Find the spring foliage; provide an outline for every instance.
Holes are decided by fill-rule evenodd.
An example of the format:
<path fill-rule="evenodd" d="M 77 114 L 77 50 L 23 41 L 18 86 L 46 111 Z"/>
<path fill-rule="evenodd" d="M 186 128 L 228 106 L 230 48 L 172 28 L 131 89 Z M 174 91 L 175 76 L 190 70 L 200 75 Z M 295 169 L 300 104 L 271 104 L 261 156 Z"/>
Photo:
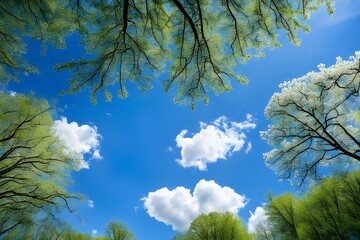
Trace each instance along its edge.
<path fill-rule="evenodd" d="M 51 214 L 64 206 L 70 211 L 70 200 L 79 196 L 68 193 L 65 187 L 70 182 L 69 175 L 69 170 L 75 169 L 78 164 L 77 159 L 65 149 L 62 144 L 53 133 L 52 128 L 53 122 L 49 111 L 51 109 L 46 101 L 20 95 L 10 96 L 0 91 L 0 217 L 1 221 L 0 228 L 0 236 L 19 227 L 25 227 L 32 224 L 32 216 L 40 212 L 48 214 Z"/>
<path fill-rule="evenodd" d="M 196 240 L 205 239 L 209 240 L 232 239 L 239 239 L 248 240 L 253 239 L 252 235 L 248 233 L 246 229 L 240 219 L 235 215 L 229 212 L 221 213 L 216 212 L 212 212 L 208 214 L 201 214 L 195 219 L 194 219 L 186 233 L 182 234 L 178 234 L 172 239 L 183 240 Z"/>
<path fill-rule="evenodd" d="M 36 73 L 38 71 L 35 66 L 23 59 L 23 55 L 27 52 L 25 38 L 28 37 L 39 40 L 43 43 L 44 52 L 48 43 L 58 48 L 65 48 L 65 36 L 74 30 L 68 20 L 69 12 L 65 5 L 58 3 L 61 1 L 51 0 L 42 0 L 30 1 L 14 0 L 12 1 L 1 1 L 0 6 L 0 84 L 6 83 L 10 81 L 17 81 L 20 74 Z"/>
<path fill-rule="evenodd" d="M 270 202 L 266 207 L 266 211 L 270 228 L 270 233 L 267 239 L 357 239 L 360 235 L 360 222 L 359 218 L 360 210 L 360 169 L 355 172 L 339 174 L 331 177 L 323 182 L 312 187 L 304 197 L 298 198 L 288 193 L 272 198 Z"/>
<path fill-rule="evenodd" d="M 18 72 L 33 72 L 37 70 L 21 58 L 27 49 L 23 37 L 31 37 L 61 48 L 65 46 L 64 37 L 75 30 L 82 38 L 81 43 L 85 48 L 88 55 L 56 66 L 56 70 L 69 70 L 74 73 L 70 81 L 70 87 L 66 93 L 73 93 L 85 87 L 92 87 L 91 100 L 96 103 L 96 93 L 102 90 L 107 100 L 111 100 L 111 93 L 107 90 L 110 85 L 119 85 L 117 95 L 126 98 L 128 94 L 124 84 L 128 80 L 132 81 L 143 91 L 152 87 L 152 80 L 165 71 L 169 72 L 168 77 L 163 82 L 165 93 L 176 86 L 178 94 L 175 98 L 176 103 L 193 105 L 197 100 L 208 102 L 209 89 L 216 94 L 231 90 L 231 79 L 246 84 L 246 78 L 235 73 L 233 69 L 239 62 L 245 62 L 253 56 L 264 56 L 262 49 L 282 46 L 277 39 L 279 32 L 284 32 L 295 46 L 301 43 L 296 34 L 298 30 L 307 32 L 311 29 L 302 21 L 309 18 L 311 12 L 323 4 L 328 8 L 329 14 L 333 12 L 333 0 L 262 0 L 246 1 L 224 0 L 211 1 L 207 0 L 110 0 L 72 0 L 62 1 L 48 0 L 26 1 L 0 1 L 0 39 L 2 43 L 0 50 L 0 81 L 16 80 Z"/>

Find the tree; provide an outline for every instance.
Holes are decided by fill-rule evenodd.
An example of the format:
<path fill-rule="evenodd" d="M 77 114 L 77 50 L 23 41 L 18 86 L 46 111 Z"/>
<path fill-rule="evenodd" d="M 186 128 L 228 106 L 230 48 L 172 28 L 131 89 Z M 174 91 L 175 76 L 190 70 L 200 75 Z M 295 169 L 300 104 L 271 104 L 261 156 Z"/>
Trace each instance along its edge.
<path fill-rule="evenodd" d="M 312 188 L 308 196 L 304 198 L 302 206 L 303 206 L 305 211 L 299 210 L 302 215 L 303 222 L 302 227 L 304 238 L 311 239 L 355 239 L 360 236 L 360 221 L 357 214 L 360 214 L 360 171 L 358 170 L 353 173 L 339 174 L 325 181 L 318 186 Z"/>
<path fill-rule="evenodd" d="M 60 239 L 67 240 L 90 240 L 94 239 L 88 234 L 82 233 L 80 233 L 73 229 L 69 228 L 69 229 L 63 232 Z"/>
<path fill-rule="evenodd" d="M 13 211 L 9 209 L 3 209 L 5 210 L 1 210 L 0 217 L 0 238 L 5 240 L 18 239 L 29 239 L 30 231 L 27 230 L 30 229 L 33 224 L 33 218 L 30 212 L 28 211 L 24 211 L 23 213 L 19 211 Z"/>
<path fill-rule="evenodd" d="M 51 217 L 46 217 L 36 222 L 32 227 L 32 236 L 28 239 L 47 240 L 101 240 L 99 239 L 105 240 L 109 239 L 104 237 L 99 237 L 95 238 L 90 235 L 85 233 L 81 233 L 72 228 L 70 224 L 59 219 Z"/>
<path fill-rule="evenodd" d="M 230 79 L 234 79 L 241 83 L 248 82 L 245 78 L 234 73 L 233 68 L 239 61 L 244 62 L 254 55 L 263 56 L 262 47 L 280 47 L 277 37 L 278 30 L 284 30 L 291 42 L 297 45 L 301 42 L 296 37 L 297 30 L 309 31 L 309 27 L 299 20 L 308 18 L 311 11 L 317 9 L 320 5 L 325 4 L 331 14 L 333 1 L 329 0 L 266 1 L 262 0 L 250 1 L 235 1 L 231 0 L 217 1 L 198 0 L 194 1 L 185 0 L 153 1 L 128 0 L 122 1 L 114 0 L 112 1 L 85 1 L 83 9 L 91 2 L 93 25 L 84 32 L 84 46 L 93 57 L 88 59 L 83 58 L 58 66 L 57 69 L 71 69 L 74 73 L 74 77 L 70 80 L 71 86 L 68 92 L 75 92 L 86 86 L 92 86 L 92 100 L 95 101 L 95 94 L 102 89 L 108 101 L 112 96 L 106 89 L 109 85 L 118 84 L 120 89 L 117 93 L 120 97 L 127 97 L 127 92 L 124 86 L 124 80 L 132 80 L 143 91 L 151 87 L 150 80 L 166 69 L 170 69 L 170 76 L 163 82 L 165 93 L 175 84 L 178 88 L 178 94 L 174 102 L 181 103 L 193 103 L 198 100 L 208 101 L 208 88 L 218 94 L 231 89 Z"/>
<path fill-rule="evenodd" d="M 50 112 L 51 109 L 46 101 L 41 99 L 37 99 L 18 94 L 12 97 L 0 91 L 0 219 L 7 219 L 6 222 L 2 222 L 0 232 L 1 236 L 16 228 L 31 224 L 31 216 L 40 212 L 48 214 L 52 214 L 63 206 L 70 210 L 70 199 L 79 199 L 79 195 L 69 194 L 64 187 L 69 181 L 69 170 L 76 168 L 79 160 L 78 156 L 67 150 L 54 134 L 52 128 L 53 123 Z"/>
<path fill-rule="evenodd" d="M 268 218 L 271 226 L 271 235 L 275 236 L 275 239 L 299 239 L 298 227 L 299 223 L 297 214 L 296 209 L 296 201 L 291 194 L 288 193 L 271 199 L 270 203 L 266 206 Z"/>
<path fill-rule="evenodd" d="M 22 58 L 26 51 L 26 43 L 23 37 L 30 37 L 39 40 L 43 43 L 43 50 L 45 50 L 47 42 L 59 48 L 65 48 L 65 36 L 74 30 L 74 28 L 68 19 L 71 12 L 65 8 L 64 4 L 58 3 L 65 1 L 47 0 L 26 1 L 18 0 L 11 1 L 0 1 L 0 8 L 0 83 L 5 83 L 18 80 L 19 73 L 27 74 L 37 72 L 36 67 L 27 62 Z"/>
<path fill-rule="evenodd" d="M 257 237 L 254 239 L 261 240 L 270 240 L 275 239 L 272 232 L 270 231 L 269 222 L 267 216 L 265 215 L 265 217 L 255 224 L 255 229 L 250 229 L 250 218 L 249 221 L 249 226 L 248 228 L 249 232 L 253 232 L 253 234 Z M 264 212 L 265 213 L 265 210 L 262 208 Z"/>
<path fill-rule="evenodd" d="M 106 233 L 107 237 L 111 240 L 134 240 L 135 238 L 131 232 L 126 226 L 121 223 L 117 222 L 111 222 L 107 224 L 106 229 Z"/>
<path fill-rule="evenodd" d="M 299 186 L 308 181 L 321 179 L 328 173 L 325 167 L 337 167 L 341 169 L 358 166 L 360 159 L 360 130 L 357 118 L 359 106 L 360 73 L 360 54 L 358 51 L 355 57 L 351 57 L 348 62 L 338 58 L 336 64 L 328 68 L 323 65 L 319 65 L 319 72 L 312 72 L 300 78 L 280 84 L 281 92 L 273 94 L 265 110 L 265 114 L 272 122 L 267 131 L 261 133 L 262 137 L 275 148 L 264 155 L 267 165 L 274 169 L 283 179 L 290 179 Z"/>
<path fill-rule="evenodd" d="M 52 240 L 61 239 L 61 236 L 65 230 L 68 230 L 65 228 L 69 228 L 68 224 L 60 220 L 55 218 L 52 216 L 45 216 L 47 217 L 38 220 L 32 227 L 32 235 L 33 239 L 44 240 Z"/>
<path fill-rule="evenodd" d="M 310 13 L 322 5 L 326 5 L 330 14 L 333 10 L 333 0 L 264 0 L 246 1 L 224 0 L 213 1 L 203 0 L 123 0 L 70 0 L 64 1 L 46 0 L 26 1 L 16 0 L 0 2 L 0 37 L 3 43 L 0 49 L 0 78 L 4 82 L 15 79 L 18 71 L 33 72 L 34 68 L 22 60 L 25 49 L 24 37 L 31 37 L 61 48 L 65 46 L 65 36 L 76 30 L 83 37 L 82 44 L 90 56 L 59 65 L 55 68 L 59 70 L 67 69 L 74 72 L 68 93 L 73 93 L 87 86 L 92 87 L 91 99 L 95 102 L 97 91 L 103 91 L 107 100 L 111 100 L 111 95 L 107 90 L 108 85 L 119 84 L 118 96 L 127 97 L 124 81 L 129 80 L 136 83 L 139 88 L 144 91 L 152 86 L 150 81 L 165 70 L 169 70 L 170 75 L 163 83 L 165 92 L 177 85 L 178 94 L 174 101 L 178 103 L 193 103 L 200 99 L 208 103 L 208 90 L 218 94 L 231 89 L 230 81 L 233 79 L 241 83 L 247 83 L 246 77 L 235 74 L 233 68 L 239 61 L 244 62 L 252 56 L 263 56 L 262 48 L 281 46 L 277 39 L 279 30 L 284 30 L 290 41 L 297 46 L 300 42 L 296 35 L 298 30 L 309 31 L 309 27 L 302 21 L 308 18 Z"/>
<path fill-rule="evenodd" d="M 288 193 L 272 198 L 266 208 L 271 234 L 275 239 L 317 239 L 321 240 L 336 239 L 357 239 L 360 235 L 360 221 L 358 215 L 360 212 L 360 169 L 352 173 L 341 173 L 331 177 L 318 184 L 313 185 L 305 196 L 297 198 Z"/>
<path fill-rule="evenodd" d="M 251 235 L 247 231 L 240 219 L 235 215 L 228 212 L 224 213 L 212 212 L 208 214 L 201 214 L 191 223 L 190 227 L 184 235 L 179 234 L 173 239 L 196 240 L 209 240 L 232 239 L 253 239 Z"/>
<path fill-rule="evenodd" d="M 69 224 L 59 219 L 50 218 L 46 218 L 40 220 L 37 224 L 33 226 L 33 235 L 29 238 L 33 239 L 37 239 L 41 240 L 44 239 L 75 240 L 114 240 L 131 240 L 135 239 L 132 233 L 128 230 L 126 226 L 118 222 L 109 222 L 106 226 L 105 232 L 107 236 L 100 236 L 94 237 L 90 235 L 85 233 L 81 233 L 72 228 Z"/>

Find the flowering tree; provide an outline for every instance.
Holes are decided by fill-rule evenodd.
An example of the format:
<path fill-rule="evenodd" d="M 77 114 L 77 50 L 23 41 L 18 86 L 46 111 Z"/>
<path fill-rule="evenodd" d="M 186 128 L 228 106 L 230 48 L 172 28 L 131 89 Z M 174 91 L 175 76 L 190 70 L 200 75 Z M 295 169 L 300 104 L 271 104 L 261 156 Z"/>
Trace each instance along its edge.
<path fill-rule="evenodd" d="M 360 82 L 360 51 L 347 62 L 338 57 L 336 64 L 327 68 L 323 64 L 319 64 L 319 72 L 311 72 L 300 78 L 280 84 L 281 91 L 273 95 L 265 110 L 265 116 L 272 121 L 267 131 L 261 132 L 263 139 L 267 140 L 268 144 L 273 145 L 274 149 L 264 155 L 267 165 L 273 169 L 284 179 L 291 179 L 300 187 L 306 180 L 314 180 L 323 178 L 329 172 L 323 167 L 330 166 L 341 168 L 350 167 L 360 162 L 360 135 L 358 118 Z"/>

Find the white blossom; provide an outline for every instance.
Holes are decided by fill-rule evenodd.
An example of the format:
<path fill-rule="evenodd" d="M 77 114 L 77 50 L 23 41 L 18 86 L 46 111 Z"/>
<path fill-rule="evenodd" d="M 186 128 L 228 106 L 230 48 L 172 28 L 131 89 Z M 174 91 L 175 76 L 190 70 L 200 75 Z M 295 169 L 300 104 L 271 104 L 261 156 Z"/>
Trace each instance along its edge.
<path fill-rule="evenodd" d="M 264 154 L 267 165 L 274 169 L 282 178 L 292 179 L 294 183 L 300 185 L 309 180 L 320 178 L 324 176 L 324 167 L 340 168 L 351 167 L 360 162 L 360 129 L 355 117 L 359 113 L 360 103 L 358 98 L 360 86 L 360 53 L 356 52 L 349 60 L 344 60 L 340 57 L 336 58 L 336 64 L 328 67 L 320 63 L 318 72 L 310 72 L 304 76 L 280 84 L 281 92 L 275 93 L 271 98 L 265 110 L 265 114 L 271 121 L 268 130 L 260 133 L 261 137 L 274 146 L 273 150 Z"/>

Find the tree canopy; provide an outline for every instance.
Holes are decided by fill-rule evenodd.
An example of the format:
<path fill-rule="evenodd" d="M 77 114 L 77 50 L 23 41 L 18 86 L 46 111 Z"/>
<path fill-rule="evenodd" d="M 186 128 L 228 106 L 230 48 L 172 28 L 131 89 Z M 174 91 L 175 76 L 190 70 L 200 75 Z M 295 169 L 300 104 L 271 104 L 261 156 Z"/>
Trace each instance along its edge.
<path fill-rule="evenodd" d="M 319 72 L 311 72 L 300 78 L 281 84 L 281 92 L 273 94 L 264 113 L 271 122 L 267 131 L 261 133 L 263 138 L 270 144 L 274 146 L 273 150 L 264 154 L 267 165 L 274 169 L 283 179 L 290 179 L 299 186 L 309 180 L 322 179 L 329 171 L 325 167 L 336 167 L 341 169 L 358 166 L 360 159 L 360 134 L 358 117 L 360 82 L 360 53 L 356 51 L 356 56 L 351 57 L 349 61 L 338 58 L 336 64 L 327 68 L 323 64 L 319 65 Z"/>
<path fill-rule="evenodd" d="M 333 10 L 333 0 L 276 0 L 237 1 L 231 0 L 214 1 L 202 0 L 174 0 L 168 1 L 160 0 L 114 0 L 110 1 L 100 0 L 69 0 L 65 1 L 43 0 L 25 2 L 18 0 L 14 1 L 1 1 L 0 6 L 0 37 L 3 43 L 0 49 L 0 77 L 4 82 L 15 79 L 19 71 L 32 72 L 36 69 L 22 60 L 26 45 L 23 37 L 32 37 L 61 48 L 65 46 L 64 38 L 70 33 L 76 31 L 82 38 L 82 44 L 89 55 L 55 66 L 59 70 L 69 69 L 74 73 L 67 92 L 72 93 L 80 90 L 84 87 L 92 87 L 91 98 L 95 103 L 97 91 L 103 91 L 107 100 L 111 100 L 111 93 L 107 91 L 107 86 L 115 84 L 119 85 L 118 95 L 125 98 L 128 94 L 124 84 L 129 79 L 144 91 L 152 86 L 151 81 L 164 71 L 168 71 L 169 75 L 163 82 L 165 93 L 175 86 L 179 90 L 174 102 L 194 104 L 198 100 L 208 101 L 209 89 L 216 94 L 231 90 L 231 79 L 246 84 L 246 78 L 235 73 L 233 69 L 239 62 L 244 62 L 252 56 L 263 56 L 263 48 L 279 47 L 278 35 L 281 31 L 285 32 L 291 42 L 297 45 L 301 42 L 297 37 L 297 30 L 309 31 L 309 27 L 302 21 L 309 17 L 311 12 L 315 10 L 321 5 L 326 5 L 330 14 Z"/>
<path fill-rule="evenodd" d="M 111 240 L 134 240 L 135 238 L 130 230 L 123 224 L 119 222 L 117 222 L 111 221 L 113 222 L 109 222 L 106 227 L 106 237 Z"/>
<path fill-rule="evenodd" d="M 37 72 L 36 67 L 22 58 L 26 51 L 26 37 L 40 40 L 43 44 L 44 51 L 46 48 L 46 44 L 48 43 L 59 48 L 65 48 L 65 36 L 74 30 L 74 29 L 68 20 L 69 12 L 61 2 L 64 1 L 48 0 L 25 1 L 19 0 L 12 1 L 0 1 L 0 8 L 0 83 L 6 83 L 10 81 L 17 81 L 20 73 L 26 74 Z"/>
<path fill-rule="evenodd" d="M 93 236 L 89 234 L 79 232 L 72 228 L 70 224 L 58 218 L 51 216 L 46 216 L 46 217 L 38 219 L 32 224 L 27 225 L 26 228 L 18 228 L 14 231 L 10 231 L 5 237 L 0 239 L 8 240 L 12 240 L 16 239 L 21 240 L 26 239 L 49 240 L 133 240 L 135 239 L 132 233 L 127 229 L 125 225 L 119 222 L 109 222 L 105 228 L 105 232 L 107 236 Z"/>
<path fill-rule="evenodd" d="M 70 210 L 70 199 L 79 198 L 79 196 L 68 193 L 65 187 L 69 182 L 69 170 L 75 169 L 78 163 L 76 156 L 66 149 L 54 134 L 52 128 L 53 124 L 48 103 L 44 100 L 22 95 L 10 96 L 0 91 L 0 211 L 0 218 L 2 219 L 0 229 L 0 236 L 17 227 L 24 226 L 30 223 L 33 215 L 42 212 L 50 214 L 63 206 Z"/>
<path fill-rule="evenodd" d="M 176 235 L 174 239 L 193 240 L 209 240 L 232 239 L 252 239 L 251 235 L 247 231 L 240 219 L 235 215 L 229 212 L 221 213 L 216 212 L 212 212 L 208 214 L 202 214 L 197 217 L 191 224 L 189 228 L 185 234 L 180 234 Z"/>
<path fill-rule="evenodd" d="M 323 182 L 312 187 L 304 197 L 298 198 L 289 193 L 278 196 L 272 198 L 268 205 L 266 205 L 266 210 L 268 224 L 271 233 L 269 239 L 357 239 L 360 235 L 360 222 L 359 218 L 360 210 L 360 169 L 352 173 L 346 173 L 338 174 L 327 179 Z"/>

